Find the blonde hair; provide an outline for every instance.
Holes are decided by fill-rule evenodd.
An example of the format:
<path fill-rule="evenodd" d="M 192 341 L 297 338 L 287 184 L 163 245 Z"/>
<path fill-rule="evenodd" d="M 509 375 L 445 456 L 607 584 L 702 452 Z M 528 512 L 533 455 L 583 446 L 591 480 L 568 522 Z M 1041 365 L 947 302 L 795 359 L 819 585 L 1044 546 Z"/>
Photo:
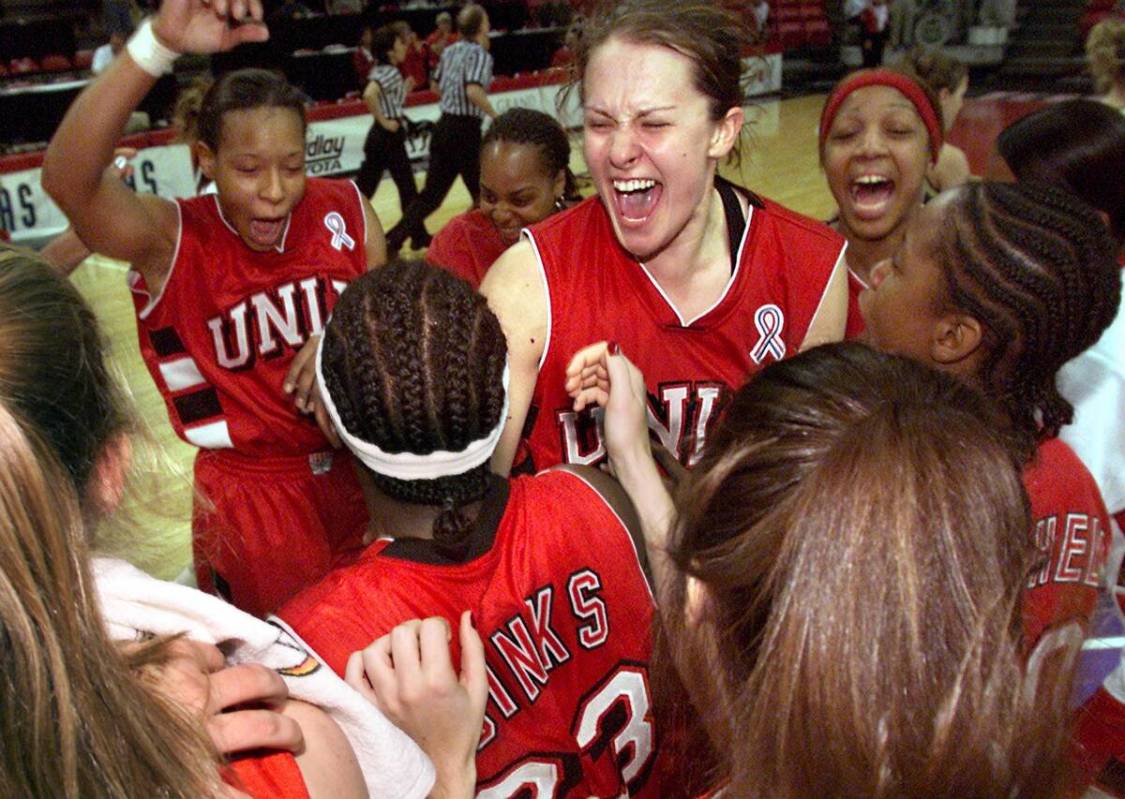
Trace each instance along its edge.
<path fill-rule="evenodd" d="M 144 676 L 167 659 L 168 640 L 157 640 L 123 653 L 108 637 L 98 610 L 77 494 L 54 457 L 50 446 L 36 435 L 34 423 L 17 419 L 5 404 L 0 406 L 0 642 L 0 664 L 0 730 L 4 743 L 0 761 L 0 796 L 81 797 L 217 797 L 221 791 L 217 758 L 199 722 L 144 685 Z"/>
<path fill-rule="evenodd" d="M 1093 27 L 1088 36 L 1085 47 L 1090 69 L 1099 93 L 1106 93 L 1112 90 L 1115 85 L 1125 82 L 1125 19 L 1106 18 Z"/>

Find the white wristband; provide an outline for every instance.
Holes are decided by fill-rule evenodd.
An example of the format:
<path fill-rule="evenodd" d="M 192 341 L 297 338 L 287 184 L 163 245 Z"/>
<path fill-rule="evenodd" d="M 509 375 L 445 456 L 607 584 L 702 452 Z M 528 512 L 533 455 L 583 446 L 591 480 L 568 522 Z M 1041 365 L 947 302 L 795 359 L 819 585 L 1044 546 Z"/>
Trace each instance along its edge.
<path fill-rule="evenodd" d="M 173 63 L 180 54 L 161 43 L 157 38 L 153 30 L 151 18 L 146 18 L 141 24 L 126 45 L 127 51 L 134 62 L 143 70 L 150 75 L 157 78 L 169 72 Z"/>

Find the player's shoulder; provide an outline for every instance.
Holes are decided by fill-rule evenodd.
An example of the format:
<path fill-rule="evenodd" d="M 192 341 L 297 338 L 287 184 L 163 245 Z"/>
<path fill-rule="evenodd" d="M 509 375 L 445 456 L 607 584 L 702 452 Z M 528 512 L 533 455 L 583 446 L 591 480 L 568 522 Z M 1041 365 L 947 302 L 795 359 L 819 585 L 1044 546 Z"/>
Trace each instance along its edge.
<path fill-rule="evenodd" d="M 358 205 L 359 193 L 353 181 L 349 179 L 308 177 L 306 181 L 305 195 L 302 201 L 317 204 L 346 205 L 353 204 Z"/>
<path fill-rule="evenodd" d="M 533 511 L 550 508 L 551 515 L 559 512 L 571 517 L 586 516 L 605 512 L 608 507 L 605 497 L 602 479 L 613 480 L 593 467 L 566 465 L 552 467 L 533 475 L 521 475 L 511 479 L 512 497 L 522 504 L 530 507 Z"/>
<path fill-rule="evenodd" d="M 597 222 L 605 215 L 599 198 L 594 195 L 565 210 L 553 214 L 528 228 L 534 238 L 538 239 L 542 237 L 551 236 L 576 230 Z M 572 240 L 571 245 L 578 244 Z"/>
<path fill-rule="evenodd" d="M 376 542 L 368 547 L 359 558 L 347 565 L 335 567 L 315 583 L 301 590 L 298 594 L 287 601 L 275 614 L 289 626 L 301 632 L 304 638 L 306 632 L 331 619 L 334 615 L 354 613 L 369 600 L 374 579 L 373 567 L 379 551 L 385 546 L 385 542 Z"/>
<path fill-rule="evenodd" d="M 1064 509 L 1068 511 L 1092 513 L 1099 516 L 1107 516 L 1103 499 L 1096 482 L 1086 465 L 1070 446 L 1060 438 L 1052 437 L 1040 442 L 1033 459 L 1024 467 L 1023 478 L 1025 488 L 1031 501 L 1033 515 L 1038 516 Z"/>
<path fill-rule="evenodd" d="M 524 238 L 530 241 L 538 257 L 549 268 L 555 260 L 560 261 L 565 265 L 574 262 L 573 254 L 580 250 L 583 254 L 583 259 L 594 258 L 614 247 L 618 247 L 608 218 L 600 199 L 595 195 L 528 227 Z"/>
<path fill-rule="evenodd" d="M 1052 437 L 1044 440 L 1039 444 L 1032 459 L 1025 469 L 1025 476 L 1037 476 L 1041 475 L 1051 478 L 1066 475 L 1079 478 L 1090 475 L 1085 465 L 1070 445 L 1060 438 Z"/>
<path fill-rule="evenodd" d="M 472 209 L 450 219 L 434 237 L 434 244 L 441 239 L 447 240 L 456 237 L 470 236 L 482 232 L 487 232 L 491 225 L 487 218 L 480 209 Z"/>
<path fill-rule="evenodd" d="M 552 467 L 531 477 L 517 478 L 526 482 L 529 502 L 541 504 L 545 501 L 562 512 L 568 523 L 578 525 L 596 520 L 603 521 L 615 520 L 618 525 L 627 531 L 640 530 L 640 523 L 633 506 L 626 493 L 616 479 L 595 467 L 570 464 L 565 464 Z"/>
<path fill-rule="evenodd" d="M 817 244 L 837 250 L 842 249 L 845 241 L 844 237 L 823 222 L 795 211 L 771 199 L 757 196 L 761 204 L 754 209 L 754 217 L 759 223 L 773 227 L 785 235 L 796 237 L 809 244 Z"/>

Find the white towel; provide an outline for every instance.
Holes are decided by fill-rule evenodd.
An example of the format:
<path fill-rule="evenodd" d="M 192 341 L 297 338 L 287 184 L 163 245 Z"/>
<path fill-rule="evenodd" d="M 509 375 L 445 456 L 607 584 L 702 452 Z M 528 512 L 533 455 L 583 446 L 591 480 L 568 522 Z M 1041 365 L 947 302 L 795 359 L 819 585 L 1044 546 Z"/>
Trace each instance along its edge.
<path fill-rule="evenodd" d="M 184 633 L 193 640 L 222 646 L 230 664 L 259 663 L 276 670 L 287 683 L 291 697 L 319 706 L 336 721 L 353 746 L 371 797 L 393 797 L 397 799 L 421 799 L 429 794 L 435 779 L 432 763 L 411 739 L 322 662 L 288 629 L 252 616 L 214 596 L 180 585 L 158 580 L 119 559 L 95 558 L 93 564 L 101 608 L 110 636 L 117 640 L 133 640 L 143 633 L 166 635 Z"/>

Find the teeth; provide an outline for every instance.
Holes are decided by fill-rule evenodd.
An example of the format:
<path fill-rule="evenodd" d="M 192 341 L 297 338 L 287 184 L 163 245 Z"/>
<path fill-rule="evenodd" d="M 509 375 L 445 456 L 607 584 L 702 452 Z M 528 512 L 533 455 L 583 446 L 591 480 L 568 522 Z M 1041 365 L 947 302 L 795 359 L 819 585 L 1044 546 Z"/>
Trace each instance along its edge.
<path fill-rule="evenodd" d="M 614 180 L 613 184 L 616 191 L 626 193 L 651 189 L 656 186 L 656 181 L 651 179 L 631 179 L 629 180 Z"/>
<path fill-rule="evenodd" d="M 854 181 L 855 183 L 868 185 L 886 182 L 886 178 L 881 176 L 873 175 L 866 175 L 858 178 Z"/>

